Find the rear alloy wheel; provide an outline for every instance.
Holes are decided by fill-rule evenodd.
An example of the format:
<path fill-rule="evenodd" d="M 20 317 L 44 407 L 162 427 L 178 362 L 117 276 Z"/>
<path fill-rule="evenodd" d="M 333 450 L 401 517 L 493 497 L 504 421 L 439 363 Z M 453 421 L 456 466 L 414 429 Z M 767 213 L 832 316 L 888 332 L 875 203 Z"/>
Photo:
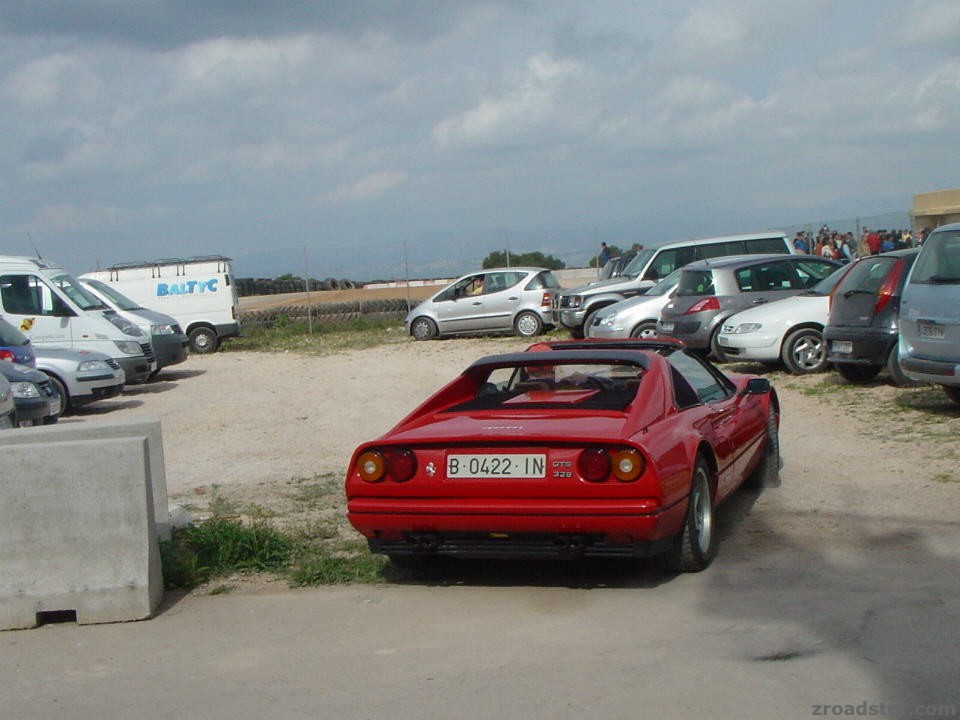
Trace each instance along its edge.
<path fill-rule="evenodd" d="M 960 405 L 960 386 L 948 386 L 944 385 L 943 388 L 947 396 L 954 402 Z"/>
<path fill-rule="evenodd" d="M 702 457 L 698 457 L 694 467 L 687 512 L 681 532 L 676 536 L 673 547 L 669 553 L 669 564 L 675 570 L 682 572 L 699 572 L 708 567 L 716 555 L 717 545 L 714 530 L 714 506 L 710 483 L 710 474 L 706 463 Z"/>
<path fill-rule="evenodd" d="M 654 321 L 646 321 L 638 324 L 630 333 L 630 337 L 646 339 L 654 337 L 657 335 L 657 323 Z"/>
<path fill-rule="evenodd" d="M 853 383 L 862 383 L 871 381 L 879 374 L 883 366 L 881 365 L 863 365 L 847 363 L 835 363 L 836 371 L 847 381 Z"/>
<path fill-rule="evenodd" d="M 218 346 L 218 338 L 215 332 L 211 328 L 203 327 L 198 327 L 191 331 L 189 335 L 189 348 L 192 353 L 201 354 L 207 354 L 215 352 Z"/>
<path fill-rule="evenodd" d="M 781 352 L 781 358 L 788 371 L 797 375 L 824 371 L 828 364 L 827 359 L 826 344 L 820 331 L 814 328 L 803 328 L 789 334 L 784 341 Z"/>
<path fill-rule="evenodd" d="M 528 311 L 523 311 L 515 319 L 514 324 L 515 334 L 521 337 L 533 337 L 541 334 L 543 330 L 543 323 L 540 317 L 536 313 Z"/>
<path fill-rule="evenodd" d="M 899 359 L 898 345 L 895 344 L 891 350 L 886 364 L 886 368 L 891 381 L 895 385 L 899 387 L 918 387 L 924 383 L 914 380 L 905 374 L 900 364 Z"/>
<path fill-rule="evenodd" d="M 437 327 L 431 319 L 424 317 L 418 317 L 412 322 L 410 332 L 415 340 L 430 340 L 438 335 Z"/>

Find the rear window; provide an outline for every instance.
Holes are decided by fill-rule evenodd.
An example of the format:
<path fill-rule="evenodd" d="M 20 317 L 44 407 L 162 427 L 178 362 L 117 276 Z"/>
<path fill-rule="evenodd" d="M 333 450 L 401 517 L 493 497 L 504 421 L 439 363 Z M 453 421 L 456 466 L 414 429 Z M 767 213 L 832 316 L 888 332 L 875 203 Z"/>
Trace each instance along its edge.
<path fill-rule="evenodd" d="M 896 258 L 884 258 L 879 256 L 863 259 L 856 263 L 845 276 L 837 288 L 837 292 L 841 294 L 850 292 L 872 294 L 877 294 L 886 276 L 895 265 Z"/>
<path fill-rule="evenodd" d="M 28 341 L 26 337 L 18 329 L 8 322 L 0 318 L 0 346 L 5 346 L 9 347 L 26 345 Z"/>
<path fill-rule="evenodd" d="M 685 270 L 681 274 L 678 286 L 675 295 L 682 296 L 713 295 L 715 291 L 712 271 L 708 270 Z"/>
<path fill-rule="evenodd" d="M 628 363 L 594 363 L 586 364 L 548 363 L 540 364 L 532 360 L 529 364 L 494 368 L 480 385 L 475 398 L 452 407 L 448 411 L 536 409 L 553 408 L 623 410 L 632 402 L 640 385 L 644 370 L 639 365 Z"/>
<path fill-rule="evenodd" d="M 924 246 L 916 261 L 910 283 L 931 284 L 960 284 L 960 231 L 945 231 L 931 234 Z"/>
<path fill-rule="evenodd" d="M 788 254 L 789 250 L 786 243 L 783 238 L 753 238 L 745 241 L 746 253 L 751 254 L 765 254 L 769 253 Z"/>
<path fill-rule="evenodd" d="M 524 288 L 526 290 L 549 289 L 555 289 L 559 288 L 559 283 L 550 271 L 546 271 L 537 274 Z"/>

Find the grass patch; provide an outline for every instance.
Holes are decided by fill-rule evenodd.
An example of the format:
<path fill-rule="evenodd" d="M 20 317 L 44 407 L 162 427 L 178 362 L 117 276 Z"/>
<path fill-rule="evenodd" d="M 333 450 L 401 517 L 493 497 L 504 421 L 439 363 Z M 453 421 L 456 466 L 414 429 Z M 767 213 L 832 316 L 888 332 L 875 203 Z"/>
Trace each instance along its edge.
<path fill-rule="evenodd" d="M 218 577 L 240 572 L 267 572 L 286 577 L 292 587 L 325 584 L 381 582 L 386 559 L 369 553 L 364 543 L 355 541 L 340 542 L 338 529 L 334 523 L 316 522 L 291 530 L 278 530 L 260 518 L 248 523 L 232 518 L 215 517 L 199 524 L 173 530 L 171 540 L 160 543 L 164 583 L 167 589 L 191 589 Z M 209 594 L 221 594 L 233 590 L 228 585 L 217 585 Z"/>
<path fill-rule="evenodd" d="M 950 484 L 958 482 L 957 478 L 951 473 L 947 472 L 941 472 L 934 475 L 931 479 L 936 482 L 946 484 Z"/>
<path fill-rule="evenodd" d="M 306 320 L 291 320 L 285 316 L 281 316 L 270 326 L 254 326 L 243 329 L 243 334 L 222 346 L 225 352 L 253 351 L 258 352 L 296 352 L 310 354 L 332 354 L 346 350 L 353 350 L 408 340 L 402 325 L 396 320 L 359 317 L 335 324 L 313 324 L 312 333 Z"/>

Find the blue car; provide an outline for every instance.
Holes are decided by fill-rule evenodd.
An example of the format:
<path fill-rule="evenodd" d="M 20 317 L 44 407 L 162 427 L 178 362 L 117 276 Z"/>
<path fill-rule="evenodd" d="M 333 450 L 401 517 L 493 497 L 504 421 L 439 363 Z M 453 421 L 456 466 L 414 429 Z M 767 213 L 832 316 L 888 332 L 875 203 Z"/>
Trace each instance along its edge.
<path fill-rule="evenodd" d="M 35 353 L 29 339 L 14 326 L 0 316 L 0 361 L 12 362 L 31 367 L 35 367 Z"/>

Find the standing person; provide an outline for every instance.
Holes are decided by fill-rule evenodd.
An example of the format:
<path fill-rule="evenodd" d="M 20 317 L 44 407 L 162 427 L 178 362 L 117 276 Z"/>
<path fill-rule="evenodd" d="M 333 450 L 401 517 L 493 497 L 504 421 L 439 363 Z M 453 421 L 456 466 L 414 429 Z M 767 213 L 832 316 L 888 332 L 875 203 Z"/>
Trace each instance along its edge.
<path fill-rule="evenodd" d="M 844 263 L 850 263 L 853 259 L 853 251 L 851 247 L 852 233 L 844 233 L 839 236 L 838 244 L 839 256 L 837 259 Z"/>
<path fill-rule="evenodd" d="M 866 237 L 866 243 L 870 255 L 878 255 L 880 252 L 881 243 L 882 241 L 879 233 L 875 231 L 870 231 Z"/>
<path fill-rule="evenodd" d="M 602 269 L 605 265 L 611 258 L 611 254 L 605 242 L 601 242 L 600 247 L 600 251 L 598 257 L 598 269 Z"/>

